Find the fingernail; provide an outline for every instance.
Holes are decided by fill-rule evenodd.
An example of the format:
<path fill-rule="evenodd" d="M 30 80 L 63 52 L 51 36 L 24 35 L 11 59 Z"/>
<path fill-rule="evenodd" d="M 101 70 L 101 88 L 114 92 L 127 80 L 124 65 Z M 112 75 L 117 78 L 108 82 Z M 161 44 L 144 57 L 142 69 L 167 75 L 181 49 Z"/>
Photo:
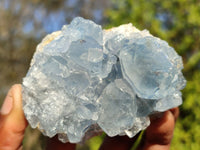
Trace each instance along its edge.
<path fill-rule="evenodd" d="M 0 112 L 2 115 L 6 115 L 10 113 L 12 109 L 13 105 L 13 99 L 11 95 L 9 94 L 8 94 L 5 99 Z"/>
<path fill-rule="evenodd" d="M 165 112 L 159 112 L 155 113 L 151 115 L 150 116 L 151 120 L 156 120 L 162 118 Z"/>
<path fill-rule="evenodd" d="M 23 146 L 20 146 L 18 150 L 23 150 Z"/>

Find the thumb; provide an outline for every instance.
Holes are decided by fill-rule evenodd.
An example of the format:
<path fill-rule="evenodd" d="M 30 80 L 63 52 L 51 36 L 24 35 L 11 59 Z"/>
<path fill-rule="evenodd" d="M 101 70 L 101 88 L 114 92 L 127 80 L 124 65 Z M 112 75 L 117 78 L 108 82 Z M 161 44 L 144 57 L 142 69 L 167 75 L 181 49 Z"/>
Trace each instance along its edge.
<path fill-rule="evenodd" d="M 21 86 L 20 84 L 12 86 L 12 87 L 9 91 L 5 99 L 0 112 L 0 149 L 3 150 L 17 150 L 22 149 L 22 142 L 24 135 L 25 129 L 27 126 L 27 122 L 24 116 L 24 114 L 22 108 L 22 101 L 21 90 Z"/>

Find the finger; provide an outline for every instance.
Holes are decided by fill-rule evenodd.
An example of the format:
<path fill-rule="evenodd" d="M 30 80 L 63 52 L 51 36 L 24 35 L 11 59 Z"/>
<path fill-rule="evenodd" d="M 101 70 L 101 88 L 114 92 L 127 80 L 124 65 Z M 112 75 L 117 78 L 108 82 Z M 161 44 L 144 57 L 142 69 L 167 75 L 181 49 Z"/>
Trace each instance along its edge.
<path fill-rule="evenodd" d="M 166 111 L 161 118 L 154 119 L 151 123 L 151 124 L 147 129 L 145 133 L 145 135 L 143 141 L 138 149 L 139 150 L 169 150 L 171 142 L 173 135 L 173 133 L 175 125 L 175 117 L 171 111 Z"/>
<path fill-rule="evenodd" d="M 22 147 L 22 145 L 21 145 L 24 135 L 25 128 L 27 127 L 27 122 L 24 115 L 22 108 L 22 102 L 21 89 L 21 85 L 14 85 L 9 91 L 5 99 L 1 109 L 0 116 L 0 149 L 3 150 L 12 150 L 21 149 Z"/>
<path fill-rule="evenodd" d="M 46 150 L 75 150 L 76 149 L 76 145 L 75 144 L 67 143 L 63 143 L 59 141 L 57 136 L 54 137 L 48 140 L 47 146 Z"/>
<path fill-rule="evenodd" d="M 136 140 L 139 135 L 138 133 L 135 137 L 131 138 L 130 138 L 127 136 L 120 136 L 110 137 L 106 136 L 103 143 L 102 144 L 100 148 L 100 150 L 127 150 L 131 149 L 131 148 L 133 144 Z"/>
<path fill-rule="evenodd" d="M 179 108 L 177 107 L 175 108 L 170 109 L 170 110 L 174 116 L 175 120 L 175 122 L 178 118 L 179 114 Z"/>

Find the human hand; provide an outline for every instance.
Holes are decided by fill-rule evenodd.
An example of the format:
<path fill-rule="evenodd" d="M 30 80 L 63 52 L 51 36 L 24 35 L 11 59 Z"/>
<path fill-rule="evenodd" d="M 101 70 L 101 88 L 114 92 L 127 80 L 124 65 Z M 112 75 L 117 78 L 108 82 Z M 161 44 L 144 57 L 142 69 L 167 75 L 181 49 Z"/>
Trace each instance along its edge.
<path fill-rule="evenodd" d="M 0 112 L 0 150 L 22 150 L 22 141 L 24 136 L 24 132 L 28 124 L 24 116 L 22 107 L 21 85 L 14 85 L 9 91 L 5 99 Z M 175 108 L 165 112 L 161 118 L 153 119 L 151 124 L 147 129 L 140 145 L 137 150 L 169 150 L 175 124 L 175 122 L 178 116 L 179 112 L 179 108 Z M 100 150 L 129 150 L 132 146 L 137 137 L 131 138 L 131 139 L 125 136 L 117 136 L 115 137 L 106 137 L 103 143 L 100 148 Z M 75 150 L 76 145 L 68 143 L 65 144 L 57 140 L 56 136 L 55 138 L 50 139 L 47 146 L 47 150 Z"/>
<path fill-rule="evenodd" d="M 5 99 L 0 112 L 0 150 L 22 150 L 22 141 L 24 136 L 25 128 L 26 128 L 28 123 L 27 122 L 24 116 L 24 114 L 22 108 L 21 86 L 22 85 L 14 85 L 9 91 Z"/>
<path fill-rule="evenodd" d="M 137 149 L 138 150 L 169 150 L 170 148 L 171 141 L 173 137 L 173 133 L 175 125 L 175 123 L 178 117 L 179 113 L 179 109 L 177 108 L 173 108 L 163 113 L 163 115 L 158 118 L 151 118 L 151 123 L 144 133 L 142 140 Z M 112 137 L 112 138 L 107 136 L 104 140 L 104 141 L 100 149 L 101 150 L 130 150 L 136 140 L 138 135 L 136 135 L 136 136 L 132 138 L 128 138 L 127 136 L 120 136 Z"/>

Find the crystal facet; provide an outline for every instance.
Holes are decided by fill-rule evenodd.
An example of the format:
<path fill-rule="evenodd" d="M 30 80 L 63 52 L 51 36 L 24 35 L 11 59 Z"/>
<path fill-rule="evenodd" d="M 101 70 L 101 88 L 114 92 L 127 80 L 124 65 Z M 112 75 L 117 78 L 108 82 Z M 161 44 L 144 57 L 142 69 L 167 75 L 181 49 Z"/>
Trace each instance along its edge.
<path fill-rule="evenodd" d="M 180 90 L 185 86 L 185 80 L 181 72 L 183 66 L 181 57 L 164 41 L 151 35 L 147 30 L 141 31 L 137 29 L 130 24 L 122 25 L 118 27 L 107 30 L 103 30 L 100 26 L 89 20 L 77 17 L 68 25 L 63 26 L 62 30 L 58 31 L 46 36 L 38 46 L 31 63 L 31 66 L 26 76 L 23 80 L 23 108 L 27 119 L 33 128 L 38 127 L 44 135 L 51 137 L 58 134 L 59 139 L 63 142 L 67 142 L 76 143 L 88 138 L 97 133 L 103 131 L 110 136 L 125 135 L 132 137 L 140 131 L 144 129 L 150 124 L 149 117 L 152 113 L 162 112 L 174 107 L 179 106 L 182 102 L 181 94 Z"/>

